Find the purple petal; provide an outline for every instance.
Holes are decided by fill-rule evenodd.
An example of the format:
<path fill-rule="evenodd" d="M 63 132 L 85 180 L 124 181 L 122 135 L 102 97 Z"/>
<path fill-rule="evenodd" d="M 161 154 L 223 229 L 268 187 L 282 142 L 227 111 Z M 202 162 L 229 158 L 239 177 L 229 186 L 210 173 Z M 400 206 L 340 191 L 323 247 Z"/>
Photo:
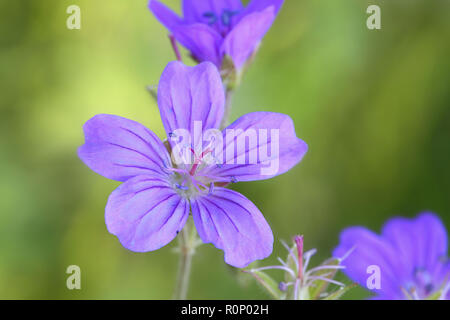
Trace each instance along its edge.
<path fill-rule="evenodd" d="M 179 129 L 190 130 L 192 139 L 195 139 L 194 134 L 194 121 L 200 121 L 204 130 L 218 127 L 222 119 L 224 112 L 224 91 L 219 73 L 216 67 L 212 64 L 208 62 L 202 63 L 195 67 L 188 67 L 179 62 L 171 62 L 164 71 L 161 77 L 158 90 L 158 103 L 160 110 L 162 121 L 168 135 Z"/>
<path fill-rule="evenodd" d="M 167 29 L 171 31 L 177 26 L 183 24 L 183 20 L 176 14 L 166 6 L 160 2 L 155 0 L 150 0 L 148 6 L 150 10 L 155 16 Z"/>
<path fill-rule="evenodd" d="M 181 43 L 186 49 L 190 51 L 193 57 L 199 62 L 206 61 L 212 62 L 219 68 L 222 60 L 219 54 L 219 49 L 223 39 L 219 33 L 212 28 L 204 24 L 196 23 L 192 24 L 179 26 L 173 29 L 173 35 L 177 41 Z"/>
<path fill-rule="evenodd" d="M 189 215 L 189 206 L 188 202 L 177 194 L 167 181 L 155 176 L 141 176 L 130 179 L 124 183 L 110 195 L 106 208 L 105 215 L 106 224 L 109 232 L 117 236 L 124 247 L 135 252 L 144 252 L 156 250 L 164 246 L 174 239 L 177 234 L 183 227 Z"/>
<path fill-rule="evenodd" d="M 434 272 L 435 268 L 439 268 L 443 260 L 447 255 L 447 237 L 446 230 L 439 218 L 435 215 L 431 213 L 423 213 L 415 219 L 397 218 L 389 220 L 383 229 L 382 236 L 394 246 L 398 255 L 403 261 L 407 272 L 412 275 L 415 268 L 423 268 L 430 272 Z"/>
<path fill-rule="evenodd" d="M 305 142 L 296 137 L 295 129 L 292 120 L 289 116 L 283 114 L 268 112 L 255 112 L 243 116 L 236 121 L 223 131 L 224 148 L 222 153 L 215 155 L 218 159 L 222 160 L 223 164 L 219 166 L 212 166 L 205 169 L 202 173 L 212 176 L 228 178 L 239 181 L 248 181 L 268 179 L 286 172 L 301 161 L 308 148 Z M 234 132 L 234 140 L 233 136 L 230 132 Z"/>
<path fill-rule="evenodd" d="M 259 210 L 253 203 L 242 195 L 232 190 L 221 188 L 215 188 L 212 194 L 201 196 L 191 200 L 192 215 L 198 232 L 202 240 L 206 243 L 212 243 L 219 249 L 223 250 L 225 254 L 225 262 L 233 266 L 240 268 L 245 267 L 253 261 L 266 258 L 271 254 L 273 246 L 273 238 L 272 231 Z"/>
<path fill-rule="evenodd" d="M 244 14 L 249 14 L 253 12 L 263 11 L 264 10 L 269 7 L 273 6 L 274 8 L 275 14 L 277 14 L 281 8 L 284 2 L 284 0 L 251 0 L 250 2 L 245 9 Z"/>
<path fill-rule="evenodd" d="M 402 270 L 402 266 L 394 249 L 389 243 L 370 231 L 362 227 L 351 227 L 346 229 L 341 233 L 339 246 L 333 251 L 333 256 L 339 258 L 351 252 L 348 256 L 342 263 L 347 269 L 342 270 L 354 281 L 361 285 L 362 287 L 367 288 L 367 281 L 371 274 L 368 271 L 368 267 L 374 265 L 380 267 L 381 279 L 381 289 L 373 289 L 372 292 L 389 299 L 401 299 L 403 296 L 401 288 L 405 279 Z"/>
<path fill-rule="evenodd" d="M 236 68 L 241 69 L 251 54 L 255 50 L 275 19 L 275 14 L 274 7 L 269 7 L 263 11 L 252 13 L 242 18 L 242 19 L 232 30 L 226 37 L 221 47 L 221 54 L 230 56 L 232 59 Z"/>
<path fill-rule="evenodd" d="M 241 11 L 243 8 L 242 4 L 240 0 L 207 0 L 209 1 L 201 0 L 183 0 L 183 12 L 185 21 L 189 23 L 199 22 L 204 23 L 208 23 L 208 19 L 204 14 L 211 13 L 216 14 L 218 19 L 220 19 L 220 15 L 226 10 L 233 11 Z"/>
<path fill-rule="evenodd" d="M 107 178 L 120 181 L 125 181 L 130 178 L 138 175 L 147 174 L 153 174 L 164 175 L 164 170 L 170 163 L 170 157 L 165 147 L 158 137 L 152 132 L 137 122 L 117 116 L 101 114 L 95 116 L 85 123 L 84 128 L 85 140 L 85 144 L 78 149 L 78 154 L 82 161 L 94 171 Z"/>

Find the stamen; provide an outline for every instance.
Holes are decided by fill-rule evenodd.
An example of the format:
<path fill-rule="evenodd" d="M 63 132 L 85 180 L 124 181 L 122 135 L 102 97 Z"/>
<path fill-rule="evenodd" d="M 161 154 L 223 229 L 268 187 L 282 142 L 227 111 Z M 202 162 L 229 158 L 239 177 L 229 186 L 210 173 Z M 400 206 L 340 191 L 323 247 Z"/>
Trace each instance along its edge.
<path fill-rule="evenodd" d="M 199 173 L 197 173 L 196 176 L 204 177 L 208 179 L 213 180 L 216 182 L 230 182 L 229 178 L 216 176 L 210 175 Z"/>
<path fill-rule="evenodd" d="M 176 187 L 181 190 L 185 190 L 185 191 L 189 189 L 188 187 L 178 184 L 176 184 Z"/>
<path fill-rule="evenodd" d="M 286 292 L 288 288 L 288 284 L 287 284 L 284 282 L 280 282 L 278 286 L 278 289 L 283 292 Z"/>
<path fill-rule="evenodd" d="M 232 11 L 227 9 L 223 11 L 221 18 L 222 23 L 224 26 L 228 26 L 231 24 L 231 20 L 233 16 L 239 13 L 239 11 Z"/>
<path fill-rule="evenodd" d="M 195 179 L 191 179 L 191 181 L 194 186 L 199 193 L 201 192 L 201 191 L 198 185 L 196 180 Z"/>
<path fill-rule="evenodd" d="M 215 24 L 216 23 L 218 19 L 217 15 L 213 12 L 205 12 L 204 14 L 203 12 L 203 17 L 207 18 L 208 20 L 209 18 L 208 24 L 211 25 Z"/>

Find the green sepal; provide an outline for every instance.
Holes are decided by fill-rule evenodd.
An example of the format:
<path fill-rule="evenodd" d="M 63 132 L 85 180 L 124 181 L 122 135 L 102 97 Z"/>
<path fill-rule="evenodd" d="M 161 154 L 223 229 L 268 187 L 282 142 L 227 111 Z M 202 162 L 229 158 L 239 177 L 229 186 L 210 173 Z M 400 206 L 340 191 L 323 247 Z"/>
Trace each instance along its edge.
<path fill-rule="evenodd" d="M 310 296 L 312 300 L 316 300 L 320 298 L 320 297 L 327 289 L 329 285 L 329 282 L 322 280 L 317 280 L 315 281 L 314 282 L 315 287 L 310 287 Z M 333 279 L 337 273 L 338 269 L 328 269 L 324 270 L 316 271 L 315 275 L 320 276 L 322 276 L 328 279 Z M 335 258 L 332 258 L 325 261 L 320 265 L 322 266 L 329 265 L 333 266 L 337 266 L 340 265 L 340 260 Z M 324 275 L 327 274 L 329 275 Z"/>
<path fill-rule="evenodd" d="M 257 281 L 273 299 L 278 300 L 284 300 L 285 298 L 285 293 L 284 293 L 279 290 L 278 283 L 271 277 L 265 273 L 261 271 L 249 270 L 243 270 L 243 272 L 251 274 Z"/>

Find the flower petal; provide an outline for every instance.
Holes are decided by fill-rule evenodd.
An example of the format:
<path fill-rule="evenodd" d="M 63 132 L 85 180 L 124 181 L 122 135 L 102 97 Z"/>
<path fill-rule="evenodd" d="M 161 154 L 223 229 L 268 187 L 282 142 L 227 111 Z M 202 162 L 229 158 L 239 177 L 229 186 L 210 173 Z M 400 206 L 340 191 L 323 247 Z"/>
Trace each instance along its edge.
<path fill-rule="evenodd" d="M 443 260 L 447 255 L 447 237 L 446 230 L 439 218 L 435 215 L 431 213 L 423 213 L 415 219 L 397 218 L 389 220 L 383 229 L 382 236 L 394 246 L 398 255 L 403 260 L 408 272 L 412 275 L 415 269 L 419 268 L 423 268 L 432 273 L 434 272 L 435 268 L 439 268 Z"/>
<path fill-rule="evenodd" d="M 253 12 L 263 11 L 264 10 L 269 7 L 273 6 L 274 8 L 275 14 L 277 14 L 281 8 L 284 2 L 284 0 L 251 0 L 249 4 L 245 7 L 244 14 L 249 14 Z"/>
<path fill-rule="evenodd" d="M 107 227 L 109 232 L 117 236 L 124 247 L 135 252 L 144 252 L 156 250 L 164 246 L 174 239 L 177 234 L 183 227 L 189 215 L 189 205 L 187 201 L 179 196 L 169 184 L 168 182 L 156 176 L 139 176 L 129 180 L 121 185 L 109 197 L 105 212 L 105 218 Z"/>
<path fill-rule="evenodd" d="M 169 30 L 171 31 L 177 26 L 183 24 L 183 20 L 175 13 L 166 6 L 160 2 L 156 0 L 150 0 L 148 6 L 150 10 L 155 16 L 159 21 L 161 23 Z"/>
<path fill-rule="evenodd" d="M 225 262 L 235 267 L 241 268 L 245 267 L 253 261 L 266 258 L 271 254 L 273 247 L 273 238 L 272 231 L 258 208 L 249 200 L 242 195 L 234 191 L 223 188 L 215 188 L 211 194 L 197 197 L 196 199 L 191 200 L 191 206 L 193 218 L 198 232 L 202 240 L 206 243 L 212 243 L 218 248 L 224 251 L 225 255 Z"/>
<path fill-rule="evenodd" d="M 211 62 L 219 68 L 222 60 L 219 54 L 219 49 L 223 39 L 221 35 L 215 30 L 207 25 L 198 23 L 193 23 L 195 24 L 181 25 L 173 29 L 173 35 L 177 41 L 181 43 L 186 49 L 190 51 L 193 58 L 200 62 L 207 61 Z"/>
<path fill-rule="evenodd" d="M 100 114 L 95 116 L 85 123 L 84 128 L 85 140 L 85 144 L 78 149 L 78 154 L 82 161 L 94 171 L 103 176 L 113 180 L 124 181 L 137 175 L 146 174 L 153 174 L 164 175 L 165 169 L 170 163 L 170 158 L 168 152 L 159 138 L 152 132 L 137 122 L 113 115 Z"/>
<path fill-rule="evenodd" d="M 284 114 L 268 112 L 254 112 L 243 116 L 237 120 L 223 131 L 223 135 L 224 147 L 221 153 L 215 154 L 216 158 L 222 161 L 221 165 L 208 167 L 201 173 L 214 177 L 222 177 L 229 181 L 248 181 L 268 179 L 286 172 L 298 163 L 304 156 L 308 148 L 305 142 L 296 137 L 295 129 L 291 118 Z"/>
<path fill-rule="evenodd" d="M 333 256 L 337 258 L 341 258 L 350 252 L 349 256 L 341 263 L 346 267 L 343 271 L 354 281 L 361 285 L 362 287 L 367 288 L 367 281 L 371 274 L 367 268 L 374 265 L 380 267 L 381 282 L 381 289 L 374 289 L 371 291 L 389 299 L 401 299 L 403 295 L 401 290 L 403 277 L 401 266 L 397 259 L 396 253 L 393 247 L 387 242 L 366 228 L 360 227 L 351 227 L 346 229 L 341 233 L 339 246 L 334 249 Z"/>
<path fill-rule="evenodd" d="M 192 139 L 194 139 L 194 122 L 200 121 L 204 130 L 218 127 L 222 119 L 224 112 L 224 91 L 219 73 L 216 67 L 212 64 L 208 62 L 202 63 L 195 67 L 190 67 L 186 66 L 180 62 L 175 61 L 168 64 L 161 77 L 158 90 L 158 103 L 163 124 L 169 136 L 178 129 L 183 129 L 188 130 L 191 134 Z"/>
<path fill-rule="evenodd" d="M 226 37 L 220 49 L 222 56 L 227 55 L 231 57 L 237 69 L 241 69 L 254 50 L 255 50 L 275 19 L 275 14 L 274 7 L 269 7 L 263 11 L 252 13 L 243 17 Z"/>

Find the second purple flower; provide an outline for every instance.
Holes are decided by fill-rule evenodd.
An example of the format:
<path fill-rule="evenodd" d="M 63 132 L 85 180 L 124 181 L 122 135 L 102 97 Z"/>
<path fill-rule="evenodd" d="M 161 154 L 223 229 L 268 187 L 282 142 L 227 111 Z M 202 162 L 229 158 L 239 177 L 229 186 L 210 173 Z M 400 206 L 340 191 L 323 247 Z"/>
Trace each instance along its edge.
<path fill-rule="evenodd" d="M 238 71 L 243 67 L 275 20 L 277 14 L 283 4 L 283 0 L 252 0 L 245 8 L 239 0 L 182 0 L 183 18 L 180 17 L 159 1 L 150 0 L 149 7 L 156 17 L 184 47 L 188 49 L 194 58 L 200 62 L 209 61 L 221 68 L 224 57 L 229 56 Z"/>

